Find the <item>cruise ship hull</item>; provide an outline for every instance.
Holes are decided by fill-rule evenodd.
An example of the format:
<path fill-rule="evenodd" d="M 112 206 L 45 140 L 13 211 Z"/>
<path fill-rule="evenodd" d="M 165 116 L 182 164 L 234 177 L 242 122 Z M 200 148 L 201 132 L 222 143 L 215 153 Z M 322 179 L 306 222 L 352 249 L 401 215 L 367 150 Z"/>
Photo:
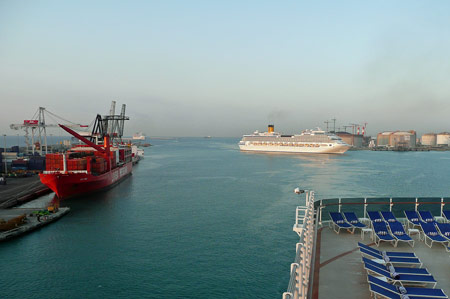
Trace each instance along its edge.
<path fill-rule="evenodd" d="M 349 145 L 340 145 L 334 144 L 331 146 L 307 147 L 289 146 L 276 146 L 254 145 L 239 145 L 241 151 L 262 152 L 274 152 L 295 153 L 299 153 L 322 154 L 342 154 L 346 152 L 350 147 Z"/>
<path fill-rule="evenodd" d="M 40 174 L 41 182 L 47 186 L 61 199 L 65 199 L 71 197 L 89 193 L 101 190 L 110 187 L 119 182 L 132 173 L 132 163 L 130 162 L 105 173 L 100 175 L 94 175 L 86 173 L 70 173 L 66 174 L 62 173 L 44 173 Z"/>

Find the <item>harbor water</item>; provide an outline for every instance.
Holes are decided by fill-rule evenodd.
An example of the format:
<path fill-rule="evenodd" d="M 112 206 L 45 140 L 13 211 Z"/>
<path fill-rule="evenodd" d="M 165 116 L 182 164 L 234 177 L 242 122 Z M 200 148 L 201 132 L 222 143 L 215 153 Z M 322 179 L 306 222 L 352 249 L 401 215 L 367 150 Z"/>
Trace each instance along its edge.
<path fill-rule="evenodd" d="M 288 285 L 290 263 L 294 260 L 296 236 L 292 229 L 296 205 L 305 200 L 292 192 L 295 187 L 316 190 L 316 198 L 376 196 L 449 196 L 449 178 L 450 152 L 390 152 L 350 151 L 343 155 L 258 154 L 239 152 L 237 138 L 179 138 L 170 140 L 149 140 L 154 146 L 145 149 L 146 158 L 134 167 L 132 176 L 110 190 L 75 199 L 65 200 L 62 205 L 71 207 L 71 212 L 61 220 L 29 235 L 0 244 L 1 270 L 0 281 L 2 298 L 279 298 Z M 41 204 L 50 197 L 41 199 L 35 204 Z"/>

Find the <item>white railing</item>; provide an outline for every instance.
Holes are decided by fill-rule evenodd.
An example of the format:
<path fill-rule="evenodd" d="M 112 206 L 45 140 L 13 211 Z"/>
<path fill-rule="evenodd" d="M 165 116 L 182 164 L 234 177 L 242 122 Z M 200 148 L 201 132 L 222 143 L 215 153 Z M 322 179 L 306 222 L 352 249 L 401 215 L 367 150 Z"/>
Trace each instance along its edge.
<path fill-rule="evenodd" d="M 358 206 L 362 206 L 363 217 L 367 217 L 367 209 L 369 205 L 375 205 L 379 206 L 384 205 L 389 206 L 389 211 L 393 212 L 392 211 L 394 206 L 399 205 L 414 205 L 414 209 L 418 211 L 420 205 L 439 205 L 439 216 L 443 215 L 443 211 L 447 202 L 448 205 L 448 198 L 445 202 L 444 196 L 440 198 L 439 201 L 434 200 L 439 197 L 428 198 L 426 197 L 418 198 L 420 197 L 404 198 L 402 197 L 398 198 L 394 197 L 380 198 L 345 198 L 348 200 L 353 200 L 357 199 L 359 202 L 345 202 L 340 198 L 322 199 L 317 201 L 316 206 L 319 210 L 319 225 L 322 225 L 323 217 L 323 209 L 329 207 L 334 206 L 338 206 L 337 208 L 338 212 L 341 212 L 342 207 L 348 205 Z M 328 203 L 328 201 L 336 201 L 333 203 Z M 356 209 L 361 209 L 357 207 Z M 328 220 L 326 216 L 325 214 L 326 219 Z M 437 207 L 435 212 L 437 211 Z"/>
<path fill-rule="evenodd" d="M 305 206 L 298 206 L 296 209 L 296 217 L 293 229 L 300 237 L 300 241 L 296 245 L 296 253 L 294 263 L 291 264 L 290 278 L 287 290 L 288 291 L 283 293 L 283 299 L 303 299 L 309 298 L 308 294 L 311 294 L 312 278 L 311 276 L 314 258 L 314 249 L 316 232 L 316 228 L 314 216 L 314 191 L 306 191 L 306 202 Z"/>

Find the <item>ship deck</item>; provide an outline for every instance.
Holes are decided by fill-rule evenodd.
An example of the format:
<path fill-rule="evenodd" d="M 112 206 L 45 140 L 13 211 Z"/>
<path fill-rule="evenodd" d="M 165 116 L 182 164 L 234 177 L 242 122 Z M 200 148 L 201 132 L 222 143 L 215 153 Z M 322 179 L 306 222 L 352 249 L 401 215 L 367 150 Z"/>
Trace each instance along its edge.
<path fill-rule="evenodd" d="M 318 230 L 316 248 L 316 257 L 314 269 L 313 298 L 371 298 L 371 294 L 369 290 L 369 285 L 367 281 L 367 273 L 361 260 L 361 254 L 358 247 L 358 242 L 370 245 L 380 250 L 393 251 L 401 251 L 414 252 L 419 259 L 423 262 L 423 267 L 428 269 L 437 282 L 436 288 L 441 288 L 449 297 L 450 293 L 450 255 L 441 244 L 433 244 L 432 248 L 427 247 L 423 241 L 419 240 L 419 234 L 411 235 L 415 242 L 414 248 L 406 244 L 399 243 L 397 249 L 389 243 L 382 242 L 378 248 L 376 246 L 371 239 L 370 233 L 366 233 L 363 240 L 359 229 L 353 234 L 341 229 L 340 234 L 336 234 L 324 221 L 324 225 Z"/>

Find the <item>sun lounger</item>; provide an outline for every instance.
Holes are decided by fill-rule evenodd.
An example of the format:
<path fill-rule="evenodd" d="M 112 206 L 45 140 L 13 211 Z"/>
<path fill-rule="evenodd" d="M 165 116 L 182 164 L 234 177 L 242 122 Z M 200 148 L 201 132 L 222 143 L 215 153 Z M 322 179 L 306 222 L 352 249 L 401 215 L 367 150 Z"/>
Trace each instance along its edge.
<path fill-rule="evenodd" d="M 418 212 L 420 216 L 422 221 L 428 223 L 434 223 L 436 222 L 433 216 L 430 211 L 418 211 Z"/>
<path fill-rule="evenodd" d="M 427 288 L 405 287 L 406 295 L 411 298 L 411 297 L 426 298 L 440 298 L 445 299 L 449 297 L 444 293 L 442 289 Z M 368 275 L 368 280 L 369 284 L 373 284 L 398 295 L 399 297 L 391 297 L 394 298 L 400 298 L 401 293 L 398 288 L 398 287 L 388 283 L 371 275 Z"/>
<path fill-rule="evenodd" d="M 395 272 L 399 274 L 405 274 L 426 275 L 431 275 L 427 269 L 425 268 L 421 268 L 401 267 L 394 267 Z M 362 257 L 362 262 L 365 263 L 370 264 L 383 270 L 389 270 L 389 267 L 393 267 L 390 265 L 386 265 L 380 261 L 368 259 L 369 258 Z"/>
<path fill-rule="evenodd" d="M 415 253 L 411 252 L 400 252 L 392 251 L 388 251 L 386 252 L 385 252 L 387 256 L 392 257 L 416 257 Z M 382 255 L 383 251 L 381 251 L 377 249 L 364 244 L 360 242 L 358 242 L 358 246 L 367 250 L 369 250 L 379 255 Z"/>
<path fill-rule="evenodd" d="M 397 245 L 397 238 L 396 238 L 391 234 L 390 233 L 387 227 L 385 222 L 384 221 L 382 222 L 372 222 L 373 228 L 375 234 L 374 236 L 377 247 L 380 245 L 381 241 L 390 242 L 392 242 L 392 244 L 395 248 Z"/>
<path fill-rule="evenodd" d="M 407 285 L 420 285 L 424 286 L 429 284 L 433 286 L 433 288 L 436 286 L 437 282 L 432 275 L 425 275 L 403 274 L 398 274 L 394 277 L 391 276 L 391 272 L 384 270 L 378 268 L 372 265 L 365 263 L 364 266 L 368 273 L 373 273 L 379 276 L 384 277 L 390 282 L 394 284 L 398 284 L 402 286 Z"/>
<path fill-rule="evenodd" d="M 423 231 L 422 233 L 423 237 L 423 240 L 427 246 L 431 248 L 433 243 L 435 242 L 440 243 L 445 246 L 444 242 L 445 243 L 449 242 L 449 240 L 443 236 L 437 231 L 435 226 L 431 223 L 427 223 L 421 222 L 421 226 Z M 427 240 L 429 240 L 430 244 L 427 243 Z"/>
<path fill-rule="evenodd" d="M 399 265 L 411 267 L 414 267 L 418 266 L 420 268 L 422 265 L 421 261 L 417 258 L 411 257 L 388 257 L 388 260 L 385 259 L 387 258 L 381 255 L 365 249 L 360 247 L 360 251 L 362 255 L 370 257 L 370 258 L 379 260 L 380 262 L 384 262 L 387 264 L 395 265 Z"/>
<path fill-rule="evenodd" d="M 450 210 L 444 210 L 442 214 L 443 217 L 445 218 L 446 222 L 450 222 Z"/>
<path fill-rule="evenodd" d="M 361 228 L 367 228 L 367 226 L 359 221 L 359 220 L 354 212 L 343 212 L 344 216 L 347 222 L 351 224 L 353 226 L 357 228 L 363 229 Z"/>
<path fill-rule="evenodd" d="M 380 212 L 384 220 L 384 221 L 389 222 L 399 222 L 392 212 L 388 211 L 384 211 Z"/>
<path fill-rule="evenodd" d="M 409 228 L 411 224 L 412 229 L 413 228 L 416 226 L 420 226 L 421 221 L 417 212 L 415 211 L 404 211 L 404 213 L 407 219 L 408 228 Z"/>
<path fill-rule="evenodd" d="M 402 242 L 406 242 L 412 247 L 414 247 L 414 241 L 405 231 L 402 224 L 400 222 L 396 221 L 394 222 L 388 222 L 389 227 L 393 236 L 397 239 L 397 244 L 400 240 Z"/>
<path fill-rule="evenodd" d="M 341 229 L 346 229 L 353 234 L 355 229 L 355 227 L 345 221 L 341 213 L 337 212 L 329 212 L 332 222 L 330 222 L 330 224 L 335 232 L 336 232 L 338 235 Z"/>
<path fill-rule="evenodd" d="M 449 242 L 450 240 L 450 223 L 437 223 L 436 221 L 435 225 L 439 230 L 442 236 L 448 240 Z"/>
<path fill-rule="evenodd" d="M 367 214 L 372 223 L 377 223 L 384 222 L 384 221 L 381 216 L 380 212 L 376 211 L 367 211 Z"/>

